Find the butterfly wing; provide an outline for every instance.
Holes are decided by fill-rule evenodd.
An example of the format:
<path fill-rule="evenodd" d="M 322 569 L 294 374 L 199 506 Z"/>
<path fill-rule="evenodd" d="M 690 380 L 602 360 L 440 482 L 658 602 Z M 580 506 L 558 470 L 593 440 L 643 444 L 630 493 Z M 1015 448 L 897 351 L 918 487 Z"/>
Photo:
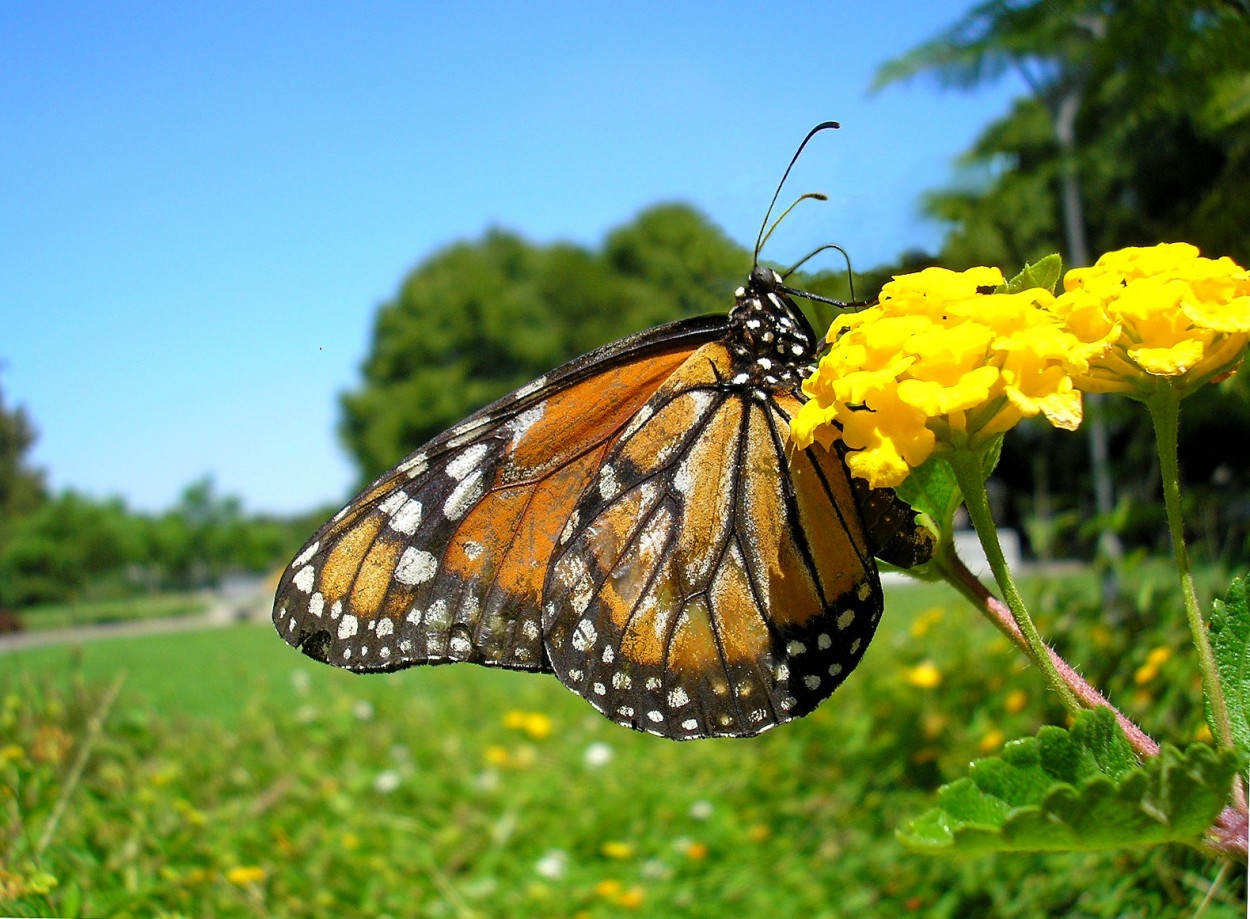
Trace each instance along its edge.
<path fill-rule="evenodd" d="M 605 454 L 596 477 L 572 513 L 548 573 L 542 623 L 549 658 L 559 679 L 616 722 L 667 737 L 748 736 L 807 713 L 828 697 L 857 664 L 879 621 L 883 601 L 873 552 L 912 516 L 889 492 L 871 492 L 853 484 L 840 455 L 818 446 L 802 451 L 787 451 L 788 422 L 801 404 L 796 394 L 780 387 L 766 394 L 738 377 L 732 353 L 723 341 L 705 344 L 669 377 Z M 867 504 L 874 528 L 866 528 L 861 506 Z"/>
<path fill-rule="evenodd" d="M 273 622 L 284 639 L 314 658 L 356 671 L 387 671 L 422 663 L 468 661 L 517 669 L 549 670 L 541 635 L 541 597 L 548 560 L 574 506 L 628 422 L 693 350 L 724 333 L 724 317 L 707 317 L 668 324 L 593 351 L 494 403 L 423 446 L 367 488 L 312 537 L 282 576 L 275 599 Z"/>

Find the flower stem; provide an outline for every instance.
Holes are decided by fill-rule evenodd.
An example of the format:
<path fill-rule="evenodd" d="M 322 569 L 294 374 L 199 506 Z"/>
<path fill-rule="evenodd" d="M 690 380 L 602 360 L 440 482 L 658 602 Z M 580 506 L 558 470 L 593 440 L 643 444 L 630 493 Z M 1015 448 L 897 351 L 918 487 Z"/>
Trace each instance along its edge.
<path fill-rule="evenodd" d="M 1007 606 L 989 591 L 952 551 L 938 558 L 939 567 L 947 581 L 984 614 L 988 620 L 1026 654 L 1030 651 L 1028 644 Z M 1112 711 L 1134 750 L 1142 757 L 1159 755 L 1159 744 L 1107 700 L 1102 693 L 1089 683 L 1070 665 L 1052 649 L 1047 648 L 1048 655 L 1064 682 L 1086 708 L 1105 707 Z"/>
<path fill-rule="evenodd" d="M 1180 394 L 1169 384 L 1157 388 L 1145 402 L 1152 418 L 1160 464 L 1163 492 L 1174 557 L 1181 585 L 1185 611 L 1194 644 L 1197 651 L 1205 695 L 1210 707 L 1216 741 L 1222 747 L 1232 747 L 1231 725 L 1227 705 L 1206 626 L 1198 601 L 1184 537 L 1179 484 L 1178 443 L 1179 406 Z"/>
<path fill-rule="evenodd" d="M 1074 714 L 1082 709 L 1081 704 L 1054 664 L 1049 647 L 1044 642 L 1031 618 L 1017 589 L 1003 553 L 991 512 L 979 454 L 965 450 L 954 450 L 947 457 L 964 498 L 964 503 L 986 554 L 987 559 L 1014 621 L 1025 641 L 1025 650 L 1069 711 Z"/>

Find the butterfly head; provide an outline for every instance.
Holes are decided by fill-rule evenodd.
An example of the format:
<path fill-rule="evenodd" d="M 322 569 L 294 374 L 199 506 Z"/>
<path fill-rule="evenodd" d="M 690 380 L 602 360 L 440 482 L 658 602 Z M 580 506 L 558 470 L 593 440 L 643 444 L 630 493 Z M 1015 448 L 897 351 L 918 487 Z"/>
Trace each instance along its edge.
<path fill-rule="evenodd" d="M 729 317 L 729 344 L 735 360 L 735 375 L 732 382 L 747 385 L 760 392 L 778 389 L 795 390 L 810 371 L 817 348 L 816 336 L 808 320 L 787 293 L 781 276 L 769 267 L 756 265 L 746 283 L 735 292 L 735 302 Z"/>

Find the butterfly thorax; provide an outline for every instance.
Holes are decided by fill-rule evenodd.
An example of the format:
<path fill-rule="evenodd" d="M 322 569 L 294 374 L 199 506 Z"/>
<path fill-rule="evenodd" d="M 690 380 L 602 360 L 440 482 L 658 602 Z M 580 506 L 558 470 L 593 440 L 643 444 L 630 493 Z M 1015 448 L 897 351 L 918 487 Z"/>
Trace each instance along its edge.
<path fill-rule="evenodd" d="M 735 291 L 735 303 L 729 315 L 728 346 L 734 358 L 734 375 L 729 382 L 739 386 L 747 386 L 761 395 L 768 390 L 797 388 L 808 373 L 815 354 L 815 336 L 809 324 L 797 306 L 783 290 L 781 277 L 770 269 L 757 265 L 745 286 Z"/>

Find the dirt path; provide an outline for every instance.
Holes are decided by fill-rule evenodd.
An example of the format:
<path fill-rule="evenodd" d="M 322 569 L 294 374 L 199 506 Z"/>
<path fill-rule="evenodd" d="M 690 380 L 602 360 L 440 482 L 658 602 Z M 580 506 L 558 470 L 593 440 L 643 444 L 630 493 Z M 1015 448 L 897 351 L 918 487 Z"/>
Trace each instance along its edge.
<path fill-rule="evenodd" d="M 41 647 L 63 644 L 78 644 L 92 641 L 199 630 L 226 626 L 243 622 L 268 621 L 270 599 L 267 593 L 247 597 L 211 598 L 207 610 L 201 614 L 146 619 L 138 621 L 107 623 L 85 626 L 1 634 L 0 639 L 0 655 Z"/>

